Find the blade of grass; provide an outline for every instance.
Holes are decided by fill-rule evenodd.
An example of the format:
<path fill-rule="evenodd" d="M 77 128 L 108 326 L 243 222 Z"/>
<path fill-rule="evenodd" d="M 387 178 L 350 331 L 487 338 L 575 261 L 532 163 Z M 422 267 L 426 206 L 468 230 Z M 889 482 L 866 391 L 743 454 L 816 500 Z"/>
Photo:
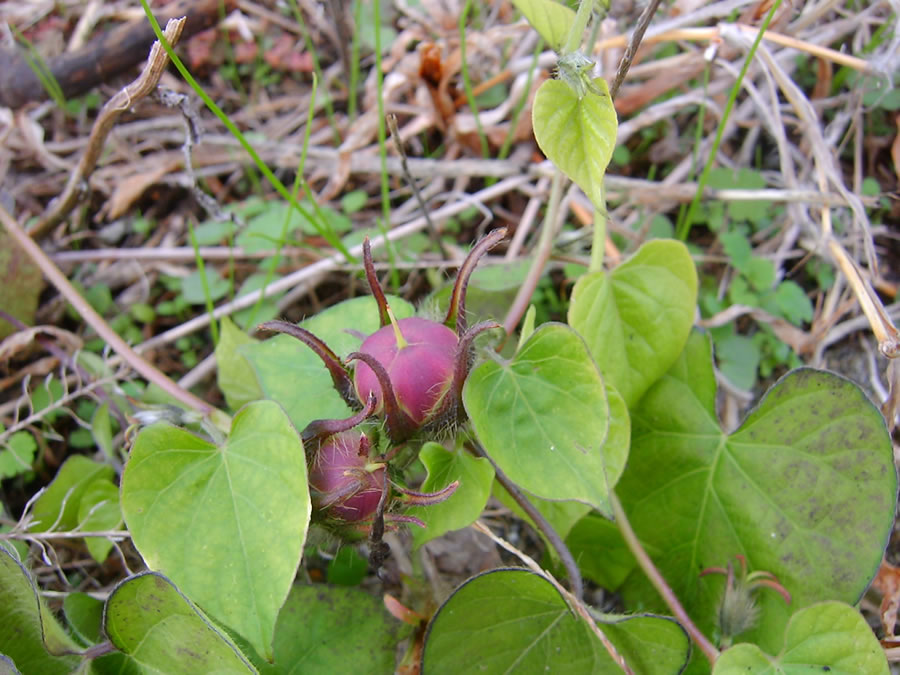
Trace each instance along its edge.
<path fill-rule="evenodd" d="M 386 234 L 390 223 L 389 183 L 386 161 L 386 124 L 383 95 L 383 79 L 381 33 L 381 9 L 380 0 L 374 0 L 375 32 L 375 57 L 378 122 L 378 138 L 381 173 L 380 181 L 382 214 L 377 224 L 380 232 L 384 235 L 385 246 L 390 264 L 391 286 L 396 289 L 400 287 L 399 274 L 394 264 L 395 260 L 392 246 Z"/>
<path fill-rule="evenodd" d="M 357 114 L 357 93 L 360 77 L 360 43 L 358 26 L 360 26 L 361 16 L 362 0 L 354 0 L 353 5 L 353 18 L 355 30 L 354 29 L 351 47 L 351 65 L 349 81 L 348 102 L 348 115 L 350 122 L 355 121 Z"/>
<path fill-rule="evenodd" d="M 781 4 L 781 0 L 775 0 L 765 18 L 744 61 L 742 68 L 732 88 L 718 126 L 716 135 L 708 159 L 698 182 L 697 189 L 683 220 L 677 226 L 676 237 L 682 241 L 686 240 L 690 232 L 699 204 L 701 196 L 709 179 L 710 173 L 715 163 L 715 158 L 722 140 L 727 123 L 746 74 L 768 26 Z"/>
<path fill-rule="evenodd" d="M 474 95 L 468 68 L 466 50 L 467 46 L 466 35 L 466 26 L 471 8 L 471 0 L 466 0 L 465 6 L 460 15 L 459 22 L 460 45 L 461 61 L 461 73 L 468 102 L 469 107 L 473 114 L 481 148 L 482 158 L 488 159 L 490 151 L 487 138 L 482 126 L 480 119 L 477 102 Z"/>
<path fill-rule="evenodd" d="M 203 288 L 206 310 L 210 317 L 210 328 L 214 346 L 218 344 L 218 326 L 216 322 L 212 320 L 215 307 L 209 291 L 208 279 L 205 273 L 205 263 L 202 257 L 199 253 L 199 246 L 195 234 L 193 219 L 188 219 L 189 236 L 195 255 L 195 262 L 200 275 L 202 288 Z"/>
<path fill-rule="evenodd" d="M 272 186 L 289 204 L 314 226 L 318 233 L 350 262 L 356 262 L 338 236 L 332 230 L 327 222 L 319 223 L 304 209 L 264 162 L 246 138 L 236 126 L 209 96 L 193 77 L 163 35 L 159 25 L 145 0 L 141 0 L 141 4 L 158 40 L 184 79 L 237 140 Z"/>
<path fill-rule="evenodd" d="M 65 109 L 66 100 L 61 87 L 48 65 L 30 40 L 21 33 L 15 26 L 10 24 L 15 40 L 25 47 L 24 59 L 50 97 L 61 109 Z"/>

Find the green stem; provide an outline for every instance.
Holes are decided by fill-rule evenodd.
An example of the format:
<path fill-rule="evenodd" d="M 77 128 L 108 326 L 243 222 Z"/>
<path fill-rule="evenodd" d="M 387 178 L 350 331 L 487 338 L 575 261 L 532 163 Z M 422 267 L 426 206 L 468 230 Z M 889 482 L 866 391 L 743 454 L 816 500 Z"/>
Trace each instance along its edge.
<path fill-rule="evenodd" d="M 561 56 L 577 51 L 581 44 L 591 13 L 593 6 L 593 0 L 580 0 L 575 20 L 570 28 Z"/>
<path fill-rule="evenodd" d="M 645 550 L 631 525 L 616 493 L 611 490 L 610 497 L 615 521 L 629 549 L 636 559 L 640 567 L 651 583 L 660 595 L 675 617 L 710 663 L 713 666 L 719 656 L 719 651 L 700 630 L 689 616 L 673 591 L 654 564 Z"/>
<path fill-rule="evenodd" d="M 755 54 L 768 26 L 781 4 L 781 0 L 775 0 L 764 20 L 750 49 L 735 83 L 731 90 L 728 100 L 722 115 L 708 160 L 705 164 L 693 199 L 687 211 L 684 221 L 679 225 L 676 236 L 682 241 L 686 240 L 689 234 L 704 190 L 715 162 L 715 158 L 721 143 L 727 123 L 744 79 Z"/>
<path fill-rule="evenodd" d="M 593 272 L 602 271 L 604 258 L 607 227 L 607 215 L 605 193 L 605 187 L 601 179 L 599 189 L 602 203 L 599 205 L 594 205 L 594 228 L 589 272 Z"/>
<path fill-rule="evenodd" d="M 467 0 L 463 11 L 460 15 L 458 28 L 460 37 L 461 73 L 463 80 L 464 88 L 469 106 L 473 114 L 481 149 L 482 157 L 487 159 L 490 153 L 488 141 L 480 120 L 477 104 L 469 75 L 466 52 L 467 43 L 465 29 L 471 7 L 471 0 Z"/>

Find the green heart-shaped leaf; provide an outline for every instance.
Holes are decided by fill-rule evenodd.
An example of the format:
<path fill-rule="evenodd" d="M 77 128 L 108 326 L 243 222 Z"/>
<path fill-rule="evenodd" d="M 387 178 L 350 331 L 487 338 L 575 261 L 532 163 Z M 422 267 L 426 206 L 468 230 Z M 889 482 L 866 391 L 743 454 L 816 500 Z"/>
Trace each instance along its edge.
<path fill-rule="evenodd" d="M 679 356 L 691 330 L 697 298 L 697 276 L 695 266 L 686 247 L 680 242 L 672 240 L 653 240 L 646 243 L 627 261 L 610 273 L 599 271 L 582 276 L 575 285 L 568 316 L 569 324 L 583 336 L 604 378 L 621 393 L 630 409 L 651 384 L 664 374 Z"/>
<path fill-rule="evenodd" d="M 51 527 L 56 531 L 66 531 L 75 529 L 79 524 L 79 508 L 82 497 L 96 480 L 111 480 L 115 472 L 111 466 L 96 462 L 83 455 L 73 455 L 65 461 L 48 487 L 35 502 L 33 510 L 34 521 L 29 530 L 40 532 L 48 531 Z"/>
<path fill-rule="evenodd" d="M 428 476 L 419 489 L 423 492 L 437 492 L 456 480 L 459 484 L 455 492 L 445 501 L 423 507 L 415 507 L 408 510 L 408 514 L 419 518 L 426 523 L 426 528 L 412 527 L 413 541 L 417 547 L 450 531 L 465 528 L 479 517 L 490 495 L 495 471 L 487 459 L 474 456 L 461 447 L 451 452 L 438 443 L 428 442 L 420 449 L 419 458 L 428 471 Z"/>
<path fill-rule="evenodd" d="M 457 588 L 432 619 L 426 634 L 422 665 L 422 675 L 471 672 L 486 673 L 534 673 L 557 672 L 575 675 L 582 673 L 600 674 L 621 672 L 590 627 L 575 615 L 553 585 L 541 576 L 524 569 L 500 569 L 476 576 Z M 634 672 L 650 675 L 680 672 L 687 660 L 689 644 L 686 634 L 673 620 L 651 616 L 620 617 L 606 616 L 600 624 L 602 630 Z"/>
<path fill-rule="evenodd" d="M 134 542 L 149 567 L 166 573 L 180 589 L 212 616 L 241 634 L 266 658 L 271 658 L 271 643 L 278 612 L 286 598 L 297 568 L 311 515 L 304 450 L 297 433 L 278 403 L 260 400 L 244 407 L 234 418 L 229 440 L 220 446 L 178 428 L 161 423 L 145 428 L 138 436 L 123 475 L 121 487 L 122 509 Z"/>
<path fill-rule="evenodd" d="M 592 81 L 602 93 L 590 91 L 580 98 L 570 85 L 560 80 L 546 80 L 536 93 L 532 110 L 533 127 L 536 140 L 542 151 L 558 168 L 584 191 L 597 209 L 606 210 L 602 187 L 604 175 L 616 144 L 618 122 L 614 106 L 610 97 L 607 83 L 601 77 Z"/>
<path fill-rule="evenodd" d="M 79 658 L 75 656 L 55 656 L 69 652 L 78 652 L 79 648 L 64 631 L 39 595 L 29 574 L 16 555 L 0 544 L 0 653 L 9 657 L 21 673 L 67 674 L 78 665 Z"/>
<path fill-rule="evenodd" d="M 236 410 L 247 403 L 264 397 L 264 393 L 257 380 L 255 371 L 245 356 L 237 350 L 245 345 L 254 345 L 256 341 L 237 327 L 229 317 L 223 317 L 220 323 L 220 339 L 215 348 L 217 367 L 217 383 L 231 409 Z"/>
<path fill-rule="evenodd" d="M 513 5 L 520 10 L 531 25 L 551 48 L 558 52 L 562 49 L 571 27 L 575 20 L 575 12 L 568 7 L 554 0 L 513 0 Z"/>
<path fill-rule="evenodd" d="M 549 322 L 538 328 L 510 362 L 486 361 L 472 371 L 464 387 L 463 400 L 477 434 L 488 453 L 514 483 L 543 499 L 582 501 L 605 513 L 610 513 L 609 491 L 621 475 L 628 452 L 627 445 L 606 442 L 609 429 L 609 407 L 604 383 L 582 339 L 567 326 Z"/>
<path fill-rule="evenodd" d="M 827 602 L 813 605 L 799 611 L 791 618 L 784 635 L 784 647 L 778 657 L 768 657 L 755 644 L 739 644 L 723 652 L 717 661 L 713 670 L 714 675 L 798 675 L 810 673 L 827 673 L 831 675 L 887 675 L 890 671 L 884 651 L 865 620 L 853 607 L 837 602 Z"/>
<path fill-rule="evenodd" d="M 723 434 L 715 417 L 716 386 L 708 337 L 694 332 L 678 362 L 647 393 L 632 414 L 633 431 L 631 457 L 617 490 L 636 532 L 694 620 L 708 635 L 713 633 L 724 582 L 723 575 L 698 576 L 706 567 L 724 567 L 739 554 L 745 557 L 750 570 L 772 572 L 794 597 L 791 607 L 776 593 L 764 587 L 756 592 L 760 611 L 757 627 L 738 636 L 740 640 L 754 641 L 771 653 L 780 649 L 784 628 L 792 609 L 827 600 L 856 603 L 877 570 L 892 526 L 898 486 L 891 443 L 880 412 L 854 383 L 834 374 L 806 368 L 793 371 L 777 382 L 735 433 Z M 661 604 L 642 575 L 634 574 L 622 588 L 627 602 L 642 606 Z"/>
<path fill-rule="evenodd" d="M 396 648 L 402 624 L 387 613 L 382 599 L 355 588 L 331 587 L 319 584 L 312 586 L 294 586 L 278 619 L 274 647 L 274 664 L 259 664 L 260 672 L 266 675 L 289 675 L 297 673 L 352 673 L 356 675 L 377 675 L 394 672 Z"/>
<path fill-rule="evenodd" d="M 144 672 L 157 673 L 241 673 L 256 672 L 254 668 L 222 631 L 214 626 L 168 579 L 157 573 L 148 572 L 127 579 L 116 586 L 108 600 L 104 614 L 104 630 L 112 644 L 139 664 Z"/>
<path fill-rule="evenodd" d="M 263 392 L 266 397 L 281 404 L 297 429 L 304 429 L 312 420 L 347 418 L 352 413 L 335 390 L 330 376 L 325 366 L 312 350 L 295 338 L 285 335 L 278 335 L 264 341 L 237 347 L 237 353 L 245 357 L 254 369 Z M 320 338 L 341 358 L 358 349 L 362 341 L 358 334 L 368 336 L 380 328 L 377 305 L 371 295 L 342 302 L 298 324 Z M 400 298 L 388 296 L 388 301 L 397 319 L 415 314 L 413 306 Z"/>

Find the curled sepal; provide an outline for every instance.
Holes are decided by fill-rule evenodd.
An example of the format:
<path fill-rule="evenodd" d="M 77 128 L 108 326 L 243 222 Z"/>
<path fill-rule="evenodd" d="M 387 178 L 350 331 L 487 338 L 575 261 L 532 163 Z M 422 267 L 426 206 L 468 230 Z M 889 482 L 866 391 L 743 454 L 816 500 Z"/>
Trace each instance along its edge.
<path fill-rule="evenodd" d="M 280 320 L 272 320 L 259 325 L 256 329 L 287 334 L 300 340 L 318 355 L 330 373 L 335 389 L 351 409 L 359 409 L 360 403 L 355 394 L 352 380 L 346 369 L 338 357 L 324 342 L 309 331 L 295 324 Z"/>
<path fill-rule="evenodd" d="M 441 490 L 434 492 L 419 492 L 395 486 L 398 493 L 400 501 L 411 506 L 427 506 L 437 504 L 447 500 L 455 492 L 459 485 L 459 481 L 455 480 Z"/>
<path fill-rule="evenodd" d="M 363 242 L 363 256 L 365 272 L 367 281 L 378 306 L 380 323 L 382 328 L 390 323 L 390 316 L 386 297 L 376 277 L 369 239 L 366 237 Z"/>
<path fill-rule="evenodd" d="M 362 410 L 347 419 L 322 419 L 314 420 L 307 425 L 301 433 L 301 438 L 304 444 L 314 443 L 321 444 L 330 436 L 341 432 L 348 431 L 362 422 L 374 413 L 377 403 L 377 399 L 374 393 L 370 393 L 367 401 Z"/>
<path fill-rule="evenodd" d="M 387 524 L 403 523 L 416 525 L 424 529 L 426 526 L 425 522 L 416 517 L 404 514 L 389 513 L 385 515 L 385 520 Z"/>
<path fill-rule="evenodd" d="M 465 311 L 465 299 L 468 282 L 471 275 L 481 257 L 506 237 L 507 228 L 503 227 L 491 231 L 476 243 L 460 267 L 453 289 L 447 313 L 443 323 L 449 328 L 454 329 L 459 336 L 466 332 L 467 322 Z"/>
<path fill-rule="evenodd" d="M 360 361 L 364 363 L 371 369 L 377 380 L 381 391 L 380 404 L 385 417 L 387 432 L 392 442 L 401 443 L 412 437 L 417 429 L 416 423 L 400 406 L 395 395 L 389 375 L 383 365 L 374 357 L 363 352 L 353 352 L 348 356 L 347 361 Z"/>

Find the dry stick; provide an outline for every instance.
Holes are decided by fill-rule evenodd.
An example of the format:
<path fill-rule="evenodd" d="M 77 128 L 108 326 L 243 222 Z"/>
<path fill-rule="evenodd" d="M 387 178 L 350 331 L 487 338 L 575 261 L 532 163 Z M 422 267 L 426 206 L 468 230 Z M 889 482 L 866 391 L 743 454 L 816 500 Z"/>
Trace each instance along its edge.
<path fill-rule="evenodd" d="M 638 48 L 647 29 L 661 1 L 662 0 L 651 0 L 645 8 L 639 18 L 636 26 L 632 34 L 628 45 L 618 67 L 613 84 L 610 88 L 610 98 L 615 99 L 617 93 L 626 75 L 632 64 Z"/>
<path fill-rule="evenodd" d="M 615 663 L 628 675 L 634 675 L 634 672 L 600 628 L 580 599 L 564 589 L 554 577 L 545 571 L 529 556 L 502 538 L 496 535 L 481 521 L 477 521 L 471 526 L 477 531 L 487 536 L 499 546 L 519 558 L 532 571 L 550 583 L 563 596 L 570 608 L 576 612 L 600 640 Z"/>
<path fill-rule="evenodd" d="M 106 138 L 120 115 L 132 107 L 134 103 L 150 94 L 156 87 L 160 78 L 168 65 L 168 56 L 157 40 L 151 48 L 147 64 L 137 79 L 113 96 L 102 108 L 92 128 L 87 146 L 75 170 L 71 175 L 63 192 L 54 202 L 38 223 L 27 232 L 34 238 L 38 238 L 63 220 L 75 206 L 84 192 L 84 184 L 93 172 L 102 152 Z M 186 19 L 169 19 L 164 33 L 170 44 L 175 44 L 181 35 Z"/>
<path fill-rule="evenodd" d="M 552 526 L 522 492 L 514 482 L 510 480 L 480 444 L 473 439 L 472 443 L 478 453 L 490 462 L 494 469 L 496 478 L 513 499 L 531 519 L 557 552 L 567 572 L 574 596 L 580 601 L 583 597 L 583 584 L 579 569 L 570 551 L 562 539 Z"/>
<path fill-rule="evenodd" d="M 39 246 L 24 230 L 2 205 L 0 205 L 0 222 L 19 245 L 41 270 L 44 275 L 97 333 L 104 340 L 138 373 L 192 409 L 205 414 L 213 413 L 216 409 L 190 392 L 180 387 L 163 373 L 136 353 L 104 320 L 79 293 Z"/>
<path fill-rule="evenodd" d="M 708 660 L 713 666 L 719 655 L 719 651 L 708 639 L 693 622 L 683 607 L 675 594 L 647 554 L 634 531 L 621 504 L 615 491 L 611 491 L 611 501 L 615 520 L 629 549 L 635 557 L 640 567 L 676 618 Z"/>

